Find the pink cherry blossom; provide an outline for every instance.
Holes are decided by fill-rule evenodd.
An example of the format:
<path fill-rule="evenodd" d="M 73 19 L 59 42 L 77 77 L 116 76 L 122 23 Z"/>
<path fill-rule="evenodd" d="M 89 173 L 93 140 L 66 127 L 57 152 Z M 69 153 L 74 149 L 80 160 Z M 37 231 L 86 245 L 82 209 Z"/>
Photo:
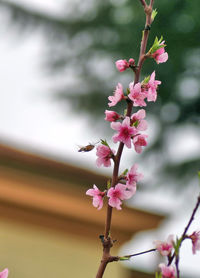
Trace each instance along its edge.
<path fill-rule="evenodd" d="M 154 241 L 154 243 L 156 247 L 156 248 L 162 256 L 168 256 L 171 252 L 173 248 L 173 235 L 169 235 L 167 239 L 167 241 L 157 241 L 159 240 Z"/>
<path fill-rule="evenodd" d="M 138 112 L 133 114 L 131 117 L 131 121 L 133 124 L 137 123 L 138 124 L 134 125 L 136 127 L 138 131 L 143 131 L 147 129 L 147 124 L 146 120 L 142 120 L 145 118 L 146 114 L 145 110 L 144 109 L 140 109 L 139 111 L 138 109 Z"/>
<path fill-rule="evenodd" d="M 126 184 L 126 193 L 125 191 L 126 195 L 126 199 L 130 199 L 136 192 L 137 186 L 136 188 L 136 183 L 135 182 L 129 185 Z"/>
<path fill-rule="evenodd" d="M 104 167 L 110 167 L 111 165 L 111 157 L 113 156 L 114 152 L 114 150 L 112 150 L 107 146 L 103 145 L 99 145 L 97 148 L 97 150 L 96 154 L 98 157 L 96 161 L 96 164 L 99 168 L 102 165 L 104 165 Z"/>
<path fill-rule="evenodd" d="M 121 72 L 125 71 L 129 66 L 129 62 L 128 64 L 127 60 L 118 60 L 114 63 L 116 64 L 116 68 Z"/>
<path fill-rule="evenodd" d="M 196 254 L 196 251 L 199 250 L 200 250 L 200 231 L 196 231 L 192 233 L 189 237 L 192 241 L 192 250 L 193 254 Z"/>
<path fill-rule="evenodd" d="M 166 52 L 165 51 L 164 47 L 161 48 L 155 51 L 152 55 L 152 56 L 155 60 L 157 64 L 166 62 L 168 59 L 168 53 Z M 159 45 L 164 44 L 164 40 L 163 42 Z"/>
<path fill-rule="evenodd" d="M 105 110 L 105 116 L 106 114 L 105 120 L 110 122 L 117 121 L 120 117 L 120 115 L 114 111 Z"/>
<path fill-rule="evenodd" d="M 176 278 L 175 275 L 175 270 L 173 266 L 167 266 L 163 263 L 161 263 L 160 265 L 159 263 L 159 267 L 161 270 L 162 278 Z"/>
<path fill-rule="evenodd" d="M 126 181 L 126 186 L 128 186 L 135 185 L 137 182 L 143 178 L 143 174 L 137 172 L 138 166 L 137 164 L 134 164 L 128 172 L 126 177 L 127 183 Z"/>
<path fill-rule="evenodd" d="M 108 98 L 110 102 L 109 104 L 108 102 L 109 107 L 114 106 L 120 101 L 124 98 L 123 87 L 121 83 L 118 83 L 114 92 L 114 96 L 109 96 Z"/>
<path fill-rule="evenodd" d="M 128 96 L 133 102 L 133 106 L 137 107 L 138 106 L 146 106 L 146 104 L 144 100 L 147 97 L 146 92 L 142 92 L 141 85 L 141 83 L 140 82 L 135 84 L 135 86 L 133 82 L 132 81 L 129 85 L 129 88 L 130 92 Z"/>
<path fill-rule="evenodd" d="M 136 134 L 137 133 L 137 129 L 134 127 L 130 126 L 130 118 L 128 117 L 126 117 L 123 121 L 122 123 L 118 122 L 112 122 L 111 124 L 111 128 L 118 131 L 119 132 L 112 137 L 114 143 L 119 142 L 117 141 L 122 142 L 129 148 L 131 148 L 131 140 L 132 136 Z"/>
<path fill-rule="evenodd" d="M 133 139 L 133 143 L 135 148 L 135 150 L 137 153 L 141 153 L 142 151 L 142 147 L 147 145 L 147 143 L 146 139 L 148 136 L 149 135 L 144 135 L 138 134 L 140 135 L 136 135 Z"/>
<path fill-rule="evenodd" d="M 114 207 L 118 209 L 119 210 L 121 210 L 121 204 L 122 204 L 121 200 L 124 200 L 129 198 L 130 197 L 129 193 L 126 189 L 126 186 L 123 184 L 118 183 L 115 187 L 111 187 L 108 191 L 107 193 L 107 197 L 109 197 L 109 201 L 108 204 L 112 207 Z"/>
<path fill-rule="evenodd" d="M 105 194 L 105 193 L 100 191 L 94 183 L 93 188 L 90 189 L 86 191 L 86 195 L 92 196 L 93 198 L 93 206 L 99 209 L 97 210 L 100 210 L 103 206 L 103 198 Z"/>
<path fill-rule="evenodd" d="M 1 272 L 0 273 L 0 278 L 7 278 L 8 276 L 8 274 L 9 272 L 7 268 L 5 269 Z"/>
<path fill-rule="evenodd" d="M 155 102 L 157 98 L 157 86 L 161 84 L 161 81 L 157 80 L 155 80 L 155 71 L 151 74 L 150 79 L 147 85 L 145 86 L 148 88 L 147 95 L 147 100 L 149 101 L 153 101 Z"/>

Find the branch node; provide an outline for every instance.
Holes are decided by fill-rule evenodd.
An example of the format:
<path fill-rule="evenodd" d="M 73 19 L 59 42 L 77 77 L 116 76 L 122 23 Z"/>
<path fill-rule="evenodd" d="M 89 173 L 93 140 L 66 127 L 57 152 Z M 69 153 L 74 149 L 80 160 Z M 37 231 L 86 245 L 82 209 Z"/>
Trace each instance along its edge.
<path fill-rule="evenodd" d="M 151 27 L 151 25 L 146 25 L 144 30 L 146 31 L 150 31 Z"/>
<path fill-rule="evenodd" d="M 153 7 L 149 6 L 146 5 L 144 9 L 146 15 L 149 16 L 152 14 L 152 8 Z"/>

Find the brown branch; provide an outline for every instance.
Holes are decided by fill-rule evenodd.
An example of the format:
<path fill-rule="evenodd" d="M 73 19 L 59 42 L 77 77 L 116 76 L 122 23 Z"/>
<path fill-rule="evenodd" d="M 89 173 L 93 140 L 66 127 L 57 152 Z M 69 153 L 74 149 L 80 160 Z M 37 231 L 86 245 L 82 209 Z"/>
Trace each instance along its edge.
<path fill-rule="evenodd" d="M 139 59 L 136 72 L 135 79 L 135 83 L 139 82 L 139 78 L 142 66 L 146 58 L 145 56 L 145 52 L 146 50 L 149 33 L 151 24 L 151 18 L 152 10 L 153 6 L 152 5 L 148 6 L 147 5 L 144 7 L 144 11 L 146 15 L 146 20 L 145 27 L 143 33 L 143 39 L 142 37 L 140 52 Z"/>
<path fill-rule="evenodd" d="M 111 260 L 111 258 L 115 258 L 110 255 L 110 250 L 113 244 L 112 245 L 112 240 L 110 237 L 111 224 L 112 216 L 112 208 L 108 203 L 107 208 L 107 213 L 105 227 L 105 232 L 103 241 L 102 246 L 103 244 L 103 253 L 101 262 L 97 273 L 96 278 L 102 278 L 105 270 L 108 263 L 115 260 Z M 146 27 L 151 25 L 151 21 L 152 5 L 148 6 L 146 4 L 145 0 L 140 0 L 140 1 L 144 7 L 144 9 L 146 16 L 146 21 L 144 33 L 142 38 L 140 51 L 138 64 L 137 69 L 135 72 L 135 78 L 134 82 L 135 84 L 139 82 L 140 74 L 143 63 L 145 59 L 145 53 L 148 39 L 149 31 L 150 29 Z M 117 184 L 118 180 L 118 176 L 120 161 L 124 146 L 124 143 L 120 142 L 116 156 L 115 155 L 113 174 L 111 187 L 113 187 Z M 130 117 L 131 115 L 133 104 L 131 101 L 127 101 L 127 111 L 126 116 Z"/>

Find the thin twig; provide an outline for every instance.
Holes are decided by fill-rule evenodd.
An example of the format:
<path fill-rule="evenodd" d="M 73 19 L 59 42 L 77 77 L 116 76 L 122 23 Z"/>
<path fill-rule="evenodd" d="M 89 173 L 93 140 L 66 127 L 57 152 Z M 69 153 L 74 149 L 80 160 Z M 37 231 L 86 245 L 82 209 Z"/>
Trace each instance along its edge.
<path fill-rule="evenodd" d="M 200 194 L 197 199 L 197 201 L 196 205 L 194 209 L 187 225 L 182 235 L 183 239 L 184 238 L 191 224 L 194 219 L 195 214 L 200 204 Z"/>
<path fill-rule="evenodd" d="M 148 253 L 156 251 L 155 247 L 154 249 L 152 249 L 145 251 L 137 253 L 135 253 L 130 255 L 122 256 L 126 258 L 130 258 L 136 256 L 137 256 Z"/>
<path fill-rule="evenodd" d="M 146 3 L 145 0 L 140 0 L 141 4 L 145 7 L 146 7 Z"/>
<path fill-rule="evenodd" d="M 179 265 L 179 255 L 176 256 L 175 264 L 176 268 L 177 278 L 180 278 L 180 274 Z"/>
<path fill-rule="evenodd" d="M 186 227 L 185 228 L 183 233 L 181 237 L 181 238 L 182 239 L 179 247 L 179 249 L 183 241 L 186 237 L 186 234 L 189 228 L 192 223 L 192 222 L 194 219 L 194 217 L 200 204 L 200 194 L 197 199 L 197 202 L 194 208 L 191 216 Z M 169 266 L 171 264 L 175 256 L 175 251 L 169 260 L 168 265 Z"/>
<path fill-rule="evenodd" d="M 151 0 L 150 2 L 150 6 L 153 7 L 154 1 L 155 0 Z"/>

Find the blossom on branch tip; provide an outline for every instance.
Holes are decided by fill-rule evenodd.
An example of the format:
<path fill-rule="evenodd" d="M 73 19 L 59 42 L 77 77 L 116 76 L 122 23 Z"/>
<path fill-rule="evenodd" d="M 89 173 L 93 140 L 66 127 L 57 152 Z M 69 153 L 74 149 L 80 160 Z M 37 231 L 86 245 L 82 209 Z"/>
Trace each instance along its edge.
<path fill-rule="evenodd" d="M 168 59 L 168 54 L 169 53 L 165 52 L 165 50 L 164 47 L 160 48 L 153 53 L 152 56 L 155 60 L 157 64 L 166 62 Z M 162 45 L 166 42 L 164 41 L 163 41 L 159 44 Z"/>
<path fill-rule="evenodd" d="M 163 263 L 161 263 L 160 265 L 159 263 L 159 267 L 161 270 L 162 278 L 176 278 L 175 275 L 175 270 L 173 266 L 167 266 Z"/>
<path fill-rule="evenodd" d="M 196 254 L 196 251 L 200 250 L 200 231 L 196 231 L 192 233 L 189 237 L 192 241 L 192 250 L 193 254 Z"/>
<path fill-rule="evenodd" d="M 126 186 L 124 184 L 118 183 L 115 187 L 112 187 L 108 190 L 107 195 L 108 199 L 109 197 L 109 201 L 108 203 L 111 207 L 116 208 L 119 210 L 121 210 L 121 206 L 122 202 L 120 201 L 130 198 L 130 194 L 129 193 L 126 189 Z"/>
<path fill-rule="evenodd" d="M 147 135 L 140 134 L 135 136 L 134 135 L 133 142 L 135 150 L 137 153 L 141 153 L 142 151 L 142 147 L 147 145 L 146 137 L 147 139 L 148 135 Z"/>
<path fill-rule="evenodd" d="M 162 256 L 168 256 L 171 252 L 173 248 L 173 235 L 169 235 L 167 239 L 167 241 L 161 241 L 155 240 L 154 243 L 156 248 Z"/>
<path fill-rule="evenodd" d="M 143 174 L 137 172 L 138 166 L 137 164 L 134 164 L 128 172 L 126 176 L 126 181 L 127 179 L 126 186 L 128 186 L 135 185 L 137 182 L 143 178 Z"/>
<path fill-rule="evenodd" d="M 9 272 L 7 268 L 5 269 L 1 272 L 0 273 L 0 278 L 7 278 L 8 276 L 8 274 Z"/>
<path fill-rule="evenodd" d="M 142 120 L 145 118 L 146 114 L 145 110 L 143 109 L 139 109 L 141 110 L 137 110 L 139 111 L 135 113 L 131 116 L 131 121 L 133 125 L 137 128 L 138 131 L 143 131 L 147 129 L 147 124 L 146 120 Z"/>
<path fill-rule="evenodd" d="M 105 116 L 106 114 L 105 120 L 111 122 L 116 121 L 121 118 L 120 117 L 120 116 L 117 112 L 113 111 L 105 110 Z"/>
<path fill-rule="evenodd" d="M 134 85 L 134 82 L 132 82 L 129 84 L 129 88 L 130 92 L 128 96 L 129 98 L 129 99 L 133 101 L 133 106 L 137 107 L 138 106 L 146 106 L 146 104 L 144 100 L 147 97 L 146 92 L 142 92 L 141 83 L 139 82 Z"/>
<path fill-rule="evenodd" d="M 114 96 L 109 96 L 108 98 L 110 102 L 109 104 L 108 102 L 108 105 L 109 107 L 114 106 L 120 101 L 124 98 L 123 87 L 121 83 L 118 83 L 114 92 Z"/>
<path fill-rule="evenodd" d="M 114 150 L 112 150 L 107 146 L 103 145 L 99 145 L 97 148 L 97 150 L 96 154 L 98 157 L 96 161 L 96 164 L 99 168 L 102 164 L 105 167 L 110 167 L 111 165 L 111 161 L 110 161 L 112 157 L 114 154 Z"/>
<path fill-rule="evenodd" d="M 93 188 L 90 189 L 86 191 L 86 195 L 92 196 L 93 198 L 93 206 L 99 209 L 97 210 L 100 210 L 103 206 L 103 198 L 105 194 L 105 192 L 101 192 L 94 183 Z"/>
<path fill-rule="evenodd" d="M 126 117 L 123 121 L 122 123 L 118 122 L 112 122 L 111 124 L 111 128 L 118 131 L 119 132 L 112 137 L 114 143 L 119 142 L 117 141 L 122 142 L 129 148 L 131 148 L 131 140 L 132 136 L 136 135 L 137 133 L 137 129 L 133 126 L 130 125 L 130 118 L 128 117 Z"/>

